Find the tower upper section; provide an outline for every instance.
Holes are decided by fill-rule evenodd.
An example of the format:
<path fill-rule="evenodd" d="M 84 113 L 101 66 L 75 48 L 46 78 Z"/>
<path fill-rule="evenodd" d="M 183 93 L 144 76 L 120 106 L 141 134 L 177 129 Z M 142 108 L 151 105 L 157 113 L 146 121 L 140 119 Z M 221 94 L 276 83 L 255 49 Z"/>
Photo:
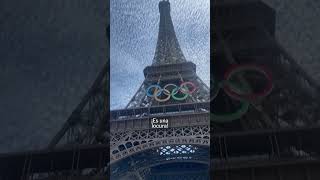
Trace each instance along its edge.
<path fill-rule="evenodd" d="M 172 64 L 186 62 L 186 60 L 183 54 L 176 36 L 173 24 L 170 13 L 170 2 L 167 0 L 163 0 L 159 2 L 160 21 L 159 25 L 159 29 L 158 38 L 155 54 L 152 65 L 157 65 Z"/>

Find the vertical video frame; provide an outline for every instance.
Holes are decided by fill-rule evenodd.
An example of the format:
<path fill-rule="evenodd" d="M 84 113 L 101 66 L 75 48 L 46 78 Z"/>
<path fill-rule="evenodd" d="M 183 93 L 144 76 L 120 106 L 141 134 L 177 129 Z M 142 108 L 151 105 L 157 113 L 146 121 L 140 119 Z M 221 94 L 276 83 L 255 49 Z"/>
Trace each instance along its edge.
<path fill-rule="evenodd" d="M 110 117 L 110 172 L 112 180 L 138 179 L 142 180 L 163 179 L 169 180 L 174 179 L 189 180 L 198 179 L 205 180 L 209 179 L 210 149 L 210 90 L 209 86 L 210 80 L 210 4 L 209 0 L 193 1 L 143 0 L 137 1 L 111 0 L 110 39 L 110 81 L 111 106 Z"/>

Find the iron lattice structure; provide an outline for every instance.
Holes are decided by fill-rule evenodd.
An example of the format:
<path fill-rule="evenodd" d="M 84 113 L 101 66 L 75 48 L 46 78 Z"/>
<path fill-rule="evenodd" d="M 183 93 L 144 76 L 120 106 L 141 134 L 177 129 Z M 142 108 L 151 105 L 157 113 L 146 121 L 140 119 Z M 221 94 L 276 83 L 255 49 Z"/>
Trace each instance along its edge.
<path fill-rule="evenodd" d="M 276 14 L 274 10 L 259 0 L 246 0 L 242 1 L 222 0 L 216 1 L 211 11 L 212 18 L 215 23 L 210 24 L 213 31 L 211 50 L 214 59 L 211 64 L 211 79 L 223 82 L 230 67 L 237 67 L 249 64 L 264 68 L 269 71 L 268 75 L 272 77 L 273 87 L 271 93 L 262 98 L 249 99 L 249 106 L 246 113 L 238 112 L 238 116 L 230 116 L 225 122 L 212 118 L 210 126 L 213 133 L 210 138 L 211 144 L 211 170 L 214 179 L 246 180 L 279 179 L 291 180 L 296 179 L 319 179 L 319 162 L 320 144 L 316 140 L 319 135 L 319 86 L 296 62 L 275 39 L 275 26 Z M 211 94 L 216 95 L 211 104 L 211 112 L 215 114 L 219 112 L 233 112 L 241 106 L 241 99 L 236 99 L 228 94 L 225 90 L 221 90 L 217 93 L 215 84 L 211 84 Z M 245 83 L 254 93 L 266 88 L 267 80 L 259 74 L 239 74 L 237 81 Z"/>
<path fill-rule="evenodd" d="M 109 174 L 109 155 L 113 179 L 149 179 L 153 180 L 164 179 L 208 179 L 208 164 L 210 163 L 212 177 L 217 180 L 223 179 L 252 180 L 272 179 L 291 180 L 317 180 L 320 176 L 319 172 L 320 163 L 319 159 L 320 147 L 317 137 L 320 137 L 319 118 L 319 87 L 284 49 L 275 39 L 275 11 L 258 0 L 222 0 L 211 3 L 212 21 L 211 52 L 213 59 L 211 65 L 212 79 L 221 80 L 229 66 L 233 64 L 252 63 L 265 66 L 270 70 L 273 78 L 273 91 L 261 101 L 251 102 L 248 112 L 240 117 L 226 123 L 217 122 L 214 118 L 209 119 L 209 108 L 213 113 L 232 110 L 239 105 L 237 101 L 227 96 L 223 91 L 219 92 L 213 101 L 208 101 L 208 89 L 196 75 L 196 69 L 194 64 L 185 60 L 174 32 L 170 12 L 170 2 L 164 1 L 159 2 L 160 18 L 159 34 L 156 53 L 152 65 L 144 69 L 145 79 L 141 87 L 124 109 L 108 112 L 108 62 L 93 85 L 64 125 L 51 142 L 47 150 L 4 155 L 0 155 L 0 179 L 67 179 L 105 179 Z M 182 81 L 192 81 L 199 87 L 195 93 L 180 103 L 170 100 L 163 103 L 147 96 L 145 91 L 148 86 L 159 82 L 162 87 L 166 83 L 178 83 Z M 150 117 L 169 118 L 169 129 L 150 129 Z M 264 80 L 260 78 L 256 79 L 249 76 L 243 79 L 255 87 L 263 86 Z M 209 143 L 210 147 L 210 162 L 209 161 Z"/>
<path fill-rule="evenodd" d="M 258 100 L 250 104 L 249 111 L 245 115 L 231 123 L 227 123 L 221 124 L 213 122 L 212 124 L 217 131 L 231 131 L 259 129 L 270 129 L 302 127 L 313 126 L 320 123 L 319 104 L 319 93 L 320 87 L 296 62 L 275 39 L 275 11 L 260 1 L 216 1 L 214 12 L 215 29 L 213 36 L 214 45 L 212 51 L 215 59 L 212 64 L 212 78 L 222 82 L 225 73 L 230 66 L 241 64 L 253 64 L 265 67 L 270 73 L 272 78 L 273 86 L 271 93 L 262 100 Z M 221 90 L 212 103 L 212 107 L 217 107 L 212 111 L 227 111 L 237 106 L 237 101 L 229 97 Z M 253 89 L 263 89 L 266 83 L 263 78 L 255 77 L 244 77 L 244 81 L 247 81 Z M 254 13 L 254 17 L 250 16 Z"/>
<path fill-rule="evenodd" d="M 153 65 L 158 65 L 171 64 L 187 62 L 182 52 L 178 41 L 175 33 L 173 24 L 170 13 L 170 4 L 167 2 L 163 1 L 159 3 L 160 20 L 158 38 L 155 55 L 153 61 Z"/>
<path fill-rule="evenodd" d="M 144 71 L 145 79 L 141 86 L 125 108 L 127 109 L 111 111 L 110 128 L 110 145 L 111 179 L 160 179 L 178 179 L 208 179 L 208 174 L 210 134 L 209 125 L 210 120 L 209 118 L 210 104 L 209 89 L 196 74 L 196 65 L 191 62 L 187 62 L 183 54 L 176 36 L 172 20 L 170 14 L 170 3 L 167 1 L 160 1 L 159 6 L 160 18 L 158 40 L 152 65 L 145 68 Z M 162 87 L 178 85 L 185 82 L 191 82 L 197 89 L 186 98 L 178 100 L 172 98 L 165 101 L 160 100 L 167 98 L 162 96 L 158 99 L 154 95 L 157 94 L 155 89 L 152 97 L 148 93 L 148 87 L 155 85 Z M 150 124 L 151 118 L 164 118 L 169 120 L 169 127 L 164 129 L 153 129 Z M 193 175 L 185 173 L 193 169 Z M 164 173 L 160 177 L 159 173 Z"/>
<path fill-rule="evenodd" d="M 186 61 L 176 37 L 170 13 L 170 2 L 160 0 L 159 5 L 160 19 L 158 41 L 152 65 L 144 68 L 145 79 L 140 88 L 127 105 L 125 109 L 111 111 L 109 115 L 106 109 L 109 100 L 106 94 L 108 76 L 106 64 L 91 89 L 70 117 L 67 122 L 50 143 L 49 148 L 74 145 L 89 145 L 110 143 L 110 155 L 111 179 L 156 179 L 158 173 L 164 173 L 161 177 L 167 180 L 176 176 L 185 179 L 197 177 L 197 179 L 207 179 L 208 175 L 210 134 L 209 127 L 209 113 L 210 109 L 209 96 L 209 89 L 196 74 L 196 64 Z M 177 100 L 171 99 L 161 103 L 154 97 L 148 97 L 146 90 L 148 86 L 156 84 L 163 87 L 165 83 L 178 85 L 184 82 L 191 82 L 196 87 L 194 92 L 184 99 Z M 151 117 L 165 118 L 169 119 L 169 129 L 151 129 L 150 124 Z M 81 170 L 75 174 L 81 175 L 88 171 L 92 174 L 102 176 L 107 174 L 106 167 Z M 170 175 L 165 175 L 165 168 Z M 174 166 L 178 172 L 172 171 Z M 186 175 L 191 169 L 193 173 Z M 198 167 L 207 167 L 205 169 Z M 170 166 L 169 170 L 166 166 Z"/>

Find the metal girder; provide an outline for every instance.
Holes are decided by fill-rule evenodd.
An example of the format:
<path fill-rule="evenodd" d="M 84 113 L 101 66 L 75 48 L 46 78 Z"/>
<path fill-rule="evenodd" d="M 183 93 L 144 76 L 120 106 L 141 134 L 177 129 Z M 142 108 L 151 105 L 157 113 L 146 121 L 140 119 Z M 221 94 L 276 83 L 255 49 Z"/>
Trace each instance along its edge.
<path fill-rule="evenodd" d="M 106 64 L 93 85 L 61 129 L 51 142 L 49 146 L 50 150 L 0 156 L 0 171 L 4 178 L 19 178 L 40 179 L 39 174 L 44 173 L 41 178 L 52 177 L 46 179 L 64 178 L 85 179 L 84 174 L 106 178 L 108 171 L 108 158 L 111 153 L 113 168 L 117 174 L 131 169 L 135 178 L 142 179 L 148 175 L 148 169 L 171 163 L 210 163 L 213 171 L 213 178 L 230 180 L 235 179 L 239 180 L 243 179 L 258 180 L 271 179 L 292 180 L 299 179 L 314 180 L 319 176 L 319 158 L 320 148 L 315 137 L 319 137 L 319 128 L 306 128 L 282 130 L 262 130 L 263 128 L 278 127 L 279 121 L 284 121 L 294 128 L 296 118 L 305 117 L 303 120 L 311 125 L 320 117 L 317 111 L 319 104 L 306 105 L 302 107 L 305 114 L 299 113 L 289 118 L 286 113 L 295 111 L 304 99 L 296 97 L 310 93 L 318 98 L 319 85 L 307 75 L 289 54 L 274 40 L 275 20 L 275 12 L 260 1 L 247 0 L 243 2 L 233 0 L 217 1 L 214 9 L 215 24 L 222 32 L 221 39 L 227 42 L 217 40 L 214 54 L 218 57 L 227 59 L 226 63 L 233 63 L 247 58 L 256 59 L 242 62 L 255 62 L 259 64 L 265 64 L 270 67 L 275 75 L 275 88 L 273 93 L 262 103 L 254 107 L 265 116 L 254 116 L 258 112 L 249 111 L 247 119 L 260 122 L 264 118 L 264 124 L 252 124 L 246 128 L 246 132 L 220 133 L 215 130 L 210 139 L 209 112 L 210 105 L 208 101 L 200 102 L 196 96 L 208 97 L 209 89 L 196 75 L 196 67 L 191 63 L 186 62 L 175 35 L 168 8 L 168 2 L 162 2 L 161 18 L 158 42 L 153 65 L 146 68 L 144 72 L 146 79 L 136 94 L 129 103 L 127 109 L 112 111 L 110 115 L 111 134 L 106 131 L 109 127 L 107 106 L 109 100 L 107 96 L 108 64 Z M 174 81 L 178 82 L 180 77 L 195 81 L 201 90 L 191 101 L 178 104 L 154 104 L 153 100 L 147 99 L 145 92 L 146 85 L 157 82 L 159 75 L 163 75 L 163 80 L 167 82 Z M 158 115 L 171 118 L 169 129 L 162 130 L 150 129 L 149 124 L 149 117 Z M 168 172 L 152 172 L 163 179 L 168 177 L 200 179 L 206 177 L 199 174 L 194 175 L 180 175 L 186 171 L 181 170 L 179 175 Z M 71 144 L 87 144 L 106 143 L 103 145 L 95 145 L 74 147 L 69 149 L 53 149 L 58 143 L 64 145 Z M 248 29 L 247 35 L 258 31 L 259 39 L 248 36 L 241 40 L 237 36 L 243 36 L 236 33 Z M 166 154 L 172 150 L 177 152 L 189 148 L 189 154 Z M 283 72 L 291 73 L 293 68 L 295 75 L 291 79 L 289 75 L 282 76 Z M 112 151 L 109 152 L 108 138 L 110 138 Z M 211 162 L 209 162 L 209 143 L 211 147 Z M 243 127 L 247 123 L 246 119 L 241 119 Z M 290 91 L 282 87 L 291 87 Z M 128 167 L 128 161 L 134 165 Z M 247 130 L 261 128 L 254 131 Z M 312 117 L 306 116 L 315 113 Z M 163 41 L 168 36 L 169 40 Z M 270 52 L 268 57 L 263 57 Z M 243 41 L 247 42 L 242 46 Z M 265 61 L 268 58 L 272 60 Z"/>
<path fill-rule="evenodd" d="M 170 11 L 170 2 L 168 1 L 160 1 L 159 3 L 160 21 L 159 26 L 159 30 L 157 44 L 155 54 L 152 65 L 157 65 L 172 64 L 186 62 L 186 60 L 183 54 L 176 36 L 173 23 L 171 18 Z"/>
<path fill-rule="evenodd" d="M 114 133 L 111 133 L 110 150 L 110 162 L 113 163 L 120 160 L 137 153 L 158 147 L 165 147 L 169 145 L 185 144 L 196 145 L 203 145 L 209 147 L 210 141 L 209 139 L 210 135 L 209 129 L 209 125 L 202 126 L 196 125 L 188 125 L 190 126 L 164 129 L 150 129 L 144 130 L 126 131 Z"/>
<path fill-rule="evenodd" d="M 87 93 L 69 117 L 66 122 L 63 126 L 51 141 L 48 146 L 48 148 L 52 149 L 53 148 L 64 138 L 66 138 L 66 136 L 73 126 L 80 123 L 79 118 L 81 117 L 81 113 L 85 112 L 87 107 L 88 105 L 89 107 L 89 102 L 94 98 L 97 92 L 97 90 L 101 89 L 105 85 L 104 82 L 107 81 L 108 77 L 109 62 L 107 62 L 104 66 L 102 70 Z M 105 107 L 102 106 L 101 108 L 97 108 L 91 107 L 89 108 L 94 108 L 94 110 L 98 110 L 105 115 L 101 118 L 106 118 L 107 116 L 108 111 L 105 110 Z M 103 120 L 95 117 L 94 119 L 90 119 L 91 121 L 99 123 L 98 121 L 103 121 Z M 102 102 L 109 103 L 108 98 L 102 100 L 104 101 Z M 108 93 L 103 92 L 103 94 L 105 97 Z M 96 138 L 93 136 L 89 138 Z M 92 110 L 93 109 L 89 109 L 89 111 Z M 87 127 L 90 128 L 92 127 Z"/>
<path fill-rule="evenodd" d="M 274 34 L 270 31 L 270 27 L 267 23 L 262 21 L 262 23 L 258 23 L 235 28 L 231 30 L 226 30 L 220 25 L 215 28 L 215 46 L 213 50 L 215 54 L 215 58 L 219 58 L 220 62 L 214 61 L 213 65 L 214 69 L 214 76 L 221 78 L 229 64 L 255 64 L 264 66 L 271 72 L 274 86 L 273 90 L 270 94 L 257 104 L 256 102 L 252 102 L 249 110 L 246 116 L 228 124 L 232 124 L 240 123 L 237 129 L 226 128 L 226 131 L 242 130 L 262 128 L 271 128 L 305 126 L 312 126 L 318 124 L 320 115 L 317 109 L 320 107 L 319 95 L 320 85 L 307 75 L 307 74 L 274 38 Z M 217 5 L 217 9 L 221 8 L 230 9 L 226 16 L 235 16 L 240 11 L 242 5 L 236 3 L 221 3 L 221 7 Z M 251 3 L 242 3 L 244 5 L 256 7 Z M 217 18 L 223 18 L 216 14 Z M 240 9 L 234 11 L 233 8 Z M 242 81 L 247 81 L 244 77 Z M 234 7 L 227 7 L 232 5 Z"/>
<path fill-rule="evenodd" d="M 23 178 L 22 179 L 33 176 L 37 180 L 36 175 L 42 174 L 42 176 L 50 176 L 59 175 L 55 172 L 64 172 L 69 176 L 72 174 L 77 175 L 75 174 L 81 175 L 82 170 L 89 169 L 95 169 L 102 170 L 105 174 L 109 171 L 106 169 L 109 156 L 109 145 L 83 145 L 81 146 L 74 146 L 62 148 L 58 148 L 53 150 L 29 151 L 29 152 L 18 153 L 4 154 L 0 155 L 0 178 L 11 177 L 10 179 L 16 179 L 12 177 L 19 177 Z"/>
<path fill-rule="evenodd" d="M 320 176 L 320 170 L 319 172 L 320 165 L 320 161 L 311 161 L 305 160 L 307 161 L 295 161 L 291 163 L 285 162 L 287 161 L 274 163 L 258 162 L 247 167 L 237 168 L 232 168 L 218 169 L 212 168 L 212 179 L 217 180 L 280 180 L 318 180 Z"/>
<path fill-rule="evenodd" d="M 208 170 L 209 160 L 208 147 L 195 145 L 192 149 L 196 151 L 188 150 L 189 146 L 185 146 L 184 150 L 188 151 L 187 153 L 184 153 L 182 149 L 180 153 L 175 153 L 168 149 L 168 152 L 173 152 L 169 154 L 161 154 L 161 148 L 156 148 L 147 150 L 143 152 L 135 154 L 123 160 L 116 162 L 116 164 L 111 164 L 111 179 L 119 179 L 119 177 L 126 176 L 127 173 L 132 171 L 141 172 L 148 170 L 157 169 L 157 167 L 167 167 L 173 164 L 180 164 L 178 167 L 188 164 L 197 164 L 206 167 Z M 179 169 L 176 169 L 177 173 L 179 173 Z M 173 145 L 172 148 L 176 148 Z M 153 172 L 159 172 L 158 170 Z M 163 147 L 164 149 L 167 147 Z"/>

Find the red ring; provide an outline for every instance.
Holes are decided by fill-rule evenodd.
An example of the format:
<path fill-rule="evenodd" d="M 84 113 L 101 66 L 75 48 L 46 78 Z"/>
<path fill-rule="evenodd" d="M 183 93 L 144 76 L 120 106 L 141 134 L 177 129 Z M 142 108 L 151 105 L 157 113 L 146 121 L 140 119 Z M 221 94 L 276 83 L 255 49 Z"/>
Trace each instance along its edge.
<path fill-rule="evenodd" d="M 184 85 L 188 85 L 187 84 L 192 86 L 192 90 L 190 91 L 191 90 L 186 91 L 182 88 L 181 87 L 181 92 L 186 93 L 184 94 L 189 94 L 189 95 L 193 94 L 196 90 L 197 89 L 195 84 L 189 81 L 187 81 L 182 83 L 181 82 L 180 87 L 186 86 Z"/>
<path fill-rule="evenodd" d="M 232 73 L 240 68 L 250 69 L 257 70 L 266 76 L 266 78 L 268 81 L 266 88 L 263 91 L 255 93 L 249 94 L 241 94 L 237 93 L 230 88 L 226 83 L 224 87 L 225 92 L 230 96 L 236 99 L 241 100 L 241 99 L 252 100 L 256 99 L 260 97 L 263 97 L 269 94 L 272 90 L 273 86 L 271 74 L 267 69 L 262 66 L 258 66 L 253 64 L 244 64 L 240 65 L 234 65 L 229 68 L 224 75 L 224 78 L 227 82 L 232 75 Z"/>

